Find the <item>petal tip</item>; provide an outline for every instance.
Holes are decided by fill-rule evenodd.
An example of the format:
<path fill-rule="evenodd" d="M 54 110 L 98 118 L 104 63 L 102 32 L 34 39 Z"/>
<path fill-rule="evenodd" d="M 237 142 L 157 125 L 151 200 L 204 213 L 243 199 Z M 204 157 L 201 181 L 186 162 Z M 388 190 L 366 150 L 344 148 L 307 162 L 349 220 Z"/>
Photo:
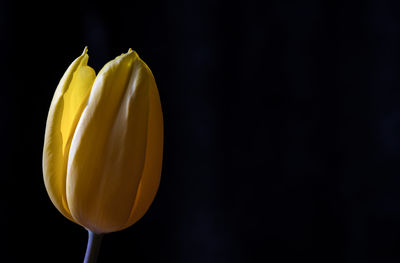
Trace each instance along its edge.
<path fill-rule="evenodd" d="M 88 46 L 85 46 L 84 51 L 83 49 L 82 55 L 83 55 L 87 54 L 88 50 Z"/>

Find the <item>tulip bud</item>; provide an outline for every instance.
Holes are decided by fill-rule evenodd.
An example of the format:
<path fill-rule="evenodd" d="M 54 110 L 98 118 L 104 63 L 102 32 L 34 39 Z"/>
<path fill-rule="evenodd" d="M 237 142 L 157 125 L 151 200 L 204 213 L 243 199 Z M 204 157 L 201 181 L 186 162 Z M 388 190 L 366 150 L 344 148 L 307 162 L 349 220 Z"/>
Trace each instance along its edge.
<path fill-rule="evenodd" d="M 82 54 L 70 65 L 61 80 L 55 92 L 50 108 L 46 125 L 43 155 L 43 170 L 45 186 L 52 202 L 63 215 L 74 222 L 97 234 L 119 231 L 132 225 L 144 215 L 154 198 L 158 188 L 161 174 L 163 139 L 163 122 L 161 106 L 158 92 L 153 75 L 148 67 L 134 51 L 130 50 L 106 64 L 97 76 L 92 68 L 87 65 L 88 60 L 87 47 Z"/>

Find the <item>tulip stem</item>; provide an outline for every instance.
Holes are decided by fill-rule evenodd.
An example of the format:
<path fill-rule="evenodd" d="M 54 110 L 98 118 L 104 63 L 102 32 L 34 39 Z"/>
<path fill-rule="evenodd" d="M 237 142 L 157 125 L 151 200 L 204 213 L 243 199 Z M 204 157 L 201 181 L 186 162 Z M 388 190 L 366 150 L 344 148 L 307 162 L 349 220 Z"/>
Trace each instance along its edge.
<path fill-rule="evenodd" d="M 98 234 L 91 232 L 93 231 L 88 230 L 88 234 L 89 234 L 87 247 L 85 256 L 84 261 L 84 263 L 94 263 L 97 261 L 97 257 L 99 253 L 101 243 L 103 235 L 104 234 Z"/>

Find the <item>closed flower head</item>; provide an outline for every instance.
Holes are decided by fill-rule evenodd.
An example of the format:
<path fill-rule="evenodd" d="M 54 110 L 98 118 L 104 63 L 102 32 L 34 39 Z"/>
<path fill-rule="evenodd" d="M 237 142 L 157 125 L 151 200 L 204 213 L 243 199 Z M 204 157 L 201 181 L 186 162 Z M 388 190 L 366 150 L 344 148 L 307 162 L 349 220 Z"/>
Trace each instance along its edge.
<path fill-rule="evenodd" d="M 161 106 L 158 92 L 153 75 L 148 67 L 134 51 L 130 50 L 106 64 L 97 75 L 93 69 L 87 65 L 88 61 L 87 47 L 82 54 L 70 65 L 59 83 L 50 106 L 46 127 L 43 155 L 43 170 L 45 186 L 54 205 L 66 217 L 89 230 L 97 234 L 119 231 L 133 224 L 143 216 L 152 202 L 159 186 L 161 171 L 163 144 L 163 123 Z"/>

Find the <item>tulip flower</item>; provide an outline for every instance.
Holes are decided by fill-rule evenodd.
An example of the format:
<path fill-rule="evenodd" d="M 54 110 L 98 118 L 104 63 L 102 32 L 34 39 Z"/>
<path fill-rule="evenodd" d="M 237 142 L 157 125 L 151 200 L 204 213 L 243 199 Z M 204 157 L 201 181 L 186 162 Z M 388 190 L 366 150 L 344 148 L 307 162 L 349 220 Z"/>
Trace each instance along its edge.
<path fill-rule="evenodd" d="M 65 217 L 87 229 L 90 234 L 85 262 L 95 262 L 93 251 L 98 249 L 102 234 L 118 231 L 127 228 L 136 222 L 145 214 L 152 202 L 158 189 L 161 171 L 163 144 L 163 122 L 161 106 L 158 92 L 153 75 L 149 68 L 134 51 L 130 50 L 106 64 L 97 75 L 93 69 L 87 65 L 88 61 L 87 47 L 83 54 L 73 61 L 62 78 L 55 92 L 48 115 L 46 126 L 43 155 L 43 172 L 46 189 L 53 204 Z"/>

